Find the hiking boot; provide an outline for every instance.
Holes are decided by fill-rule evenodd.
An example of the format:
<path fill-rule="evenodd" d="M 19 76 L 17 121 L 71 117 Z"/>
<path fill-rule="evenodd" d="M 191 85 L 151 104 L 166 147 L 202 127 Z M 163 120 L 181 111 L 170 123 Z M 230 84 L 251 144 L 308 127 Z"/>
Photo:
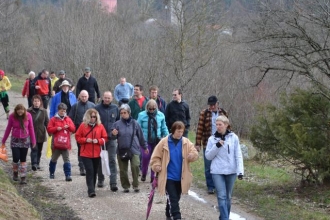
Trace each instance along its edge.
<path fill-rule="evenodd" d="M 8 121 L 9 117 L 9 112 L 7 112 L 6 114 L 6 118 Z"/>
<path fill-rule="evenodd" d="M 118 189 L 117 185 L 115 184 L 111 184 L 110 187 L 111 191 L 116 192 Z"/>
<path fill-rule="evenodd" d="M 13 175 L 13 181 L 18 181 L 18 172 L 15 172 L 14 170 Z"/>
<path fill-rule="evenodd" d="M 146 179 L 146 175 L 142 175 L 141 180 L 143 183 Z"/>
<path fill-rule="evenodd" d="M 214 194 L 214 189 L 208 189 L 207 193 L 210 194 Z"/>
<path fill-rule="evenodd" d="M 41 168 L 39 164 L 37 164 L 37 169 L 40 170 Z"/>
<path fill-rule="evenodd" d="M 32 169 L 33 171 L 37 171 L 37 165 L 32 165 Z"/>
<path fill-rule="evenodd" d="M 80 168 L 80 175 L 82 176 L 86 176 L 86 173 L 84 168 Z"/>
<path fill-rule="evenodd" d="M 54 174 L 50 174 L 50 179 L 54 179 L 55 178 Z"/>
<path fill-rule="evenodd" d="M 133 191 L 137 193 L 141 190 L 137 187 L 132 188 L 135 190 Z"/>
<path fill-rule="evenodd" d="M 20 185 L 21 184 L 27 184 L 26 179 L 26 177 L 21 177 Z"/>
<path fill-rule="evenodd" d="M 71 181 L 72 181 L 72 180 L 71 176 L 66 176 L 65 181 L 69 181 L 67 182 Z"/>
<path fill-rule="evenodd" d="M 104 187 L 104 181 L 98 181 L 97 186 L 97 187 L 102 188 Z"/>
<path fill-rule="evenodd" d="M 89 194 L 89 197 L 92 198 L 96 196 L 95 192 L 93 192 Z"/>
<path fill-rule="evenodd" d="M 129 189 L 124 189 L 123 192 L 125 193 L 129 193 Z"/>

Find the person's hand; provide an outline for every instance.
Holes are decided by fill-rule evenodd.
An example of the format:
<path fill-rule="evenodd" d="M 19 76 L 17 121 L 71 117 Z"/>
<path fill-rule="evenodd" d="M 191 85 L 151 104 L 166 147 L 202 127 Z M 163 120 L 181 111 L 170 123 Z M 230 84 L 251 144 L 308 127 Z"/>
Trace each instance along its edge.
<path fill-rule="evenodd" d="M 147 156 L 149 154 L 149 150 L 147 149 L 145 149 L 144 152 Z"/>
<path fill-rule="evenodd" d="M 162 167 L 158 165 L 158 166 L 155 167 L 155 171 L 158 172 L 159 172 L 163 169 L 160 168 Z"/>
<path fill-rule="evenodd" d="M 92 142 L 96 144 L 97 142 L 98 144 L 98 139 L 93 139 Z"/>
<path fill-rule="evenodd" d="M 101 98 L 97 98 L 97 102 L 100 102 L 101 100 Z"/>
<path fill-rule="evenodd" d="M 243 180 L 243 175 L 241 174 L 239 174 L 238 177 L 239 180 Z"/>
<path fill-rule="evenodd" d="M 31 147 L 34 148 L 36 147 L 36 144 L 35 144 Z"/>
<path fill-rule="evenodd" d="M 66 129 L 70 126 L 66 124 L 67 125 L 64 125 L 65 130 Z"/>
<path fill-rule="evenodd" d="M 200 152 L 201 148 L 201 146 L 197 145 L 195 145 L 196 150 L 199 152 Z"/>
<path fill-rule="evenodd" d="M 55 96 L 55 91 L 52 91 L 51 94 L 52 97 Z"/>
<path fill-rule="evenodd" d="M 193 159 L 194 159 L 194 154 L 193 153 L 189 153 L 187 157 L 187 158 L 189 161 Z"/>
<path fill-rule="evenodd" d="M 63 130 L 62 129 L 62 127 L 57 127 L 57 131 Z"/>
<path fill-rule="evenodd" d="M 36 85 L 35 88 L 36 89 L 40 89 L 40 86 Z"/>
<path fill-rule="evenodd" d="M 87 138 L 86 141 L 87 143 L 91 143 L 93 140 L 91 138 Z"/>
<path fill-rule="evenodd" d="M 225 141 L 221 140 L 215 144 L 217 145 L 216 146 L 219 148 L 223 146 L 224 142 Z"/>
<path fill-rule="evenodd" d="M 113 135 L 117 135 L 118 134 L 118 130 L 114 129 L 113 128 L 112 133 Z"/>

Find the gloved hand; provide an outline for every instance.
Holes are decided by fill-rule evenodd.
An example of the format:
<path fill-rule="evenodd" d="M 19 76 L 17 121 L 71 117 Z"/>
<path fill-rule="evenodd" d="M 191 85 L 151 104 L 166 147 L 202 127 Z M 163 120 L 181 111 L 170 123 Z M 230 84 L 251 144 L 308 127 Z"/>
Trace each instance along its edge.
<path fill-rule="evenodd" d="M 222 147 L 222 146 L 219 141 L 218 143 L 217 141 L 216 145 L 218 148 Z"/>
<path fill-rule="evenodd" d="M 238 177 L 239 180 L 243 180 L 243 175 L 241 174 L 239 174 Z"/>

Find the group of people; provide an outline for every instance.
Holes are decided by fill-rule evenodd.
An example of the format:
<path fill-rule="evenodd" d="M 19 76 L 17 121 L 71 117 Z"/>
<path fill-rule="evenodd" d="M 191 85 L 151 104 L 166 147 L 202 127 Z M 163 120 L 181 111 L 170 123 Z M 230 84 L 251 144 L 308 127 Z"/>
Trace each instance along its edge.
<path fill-rule="evenodd" d="M 69 153 L 70 147 L 70 133 L 74 133 L 78 149 L 78 162 L 80 175 L 86 176 L 87 193 L 89 197 L 95 197 L 95 187 L 104 187 L 104 177 L 100 164 L 100 154 L 102 146 L 108 151 L 110 172 L 109 182 L 111 191 L 117 191 L 117 161 L 119 168 L 120 181 L 124 193 L 128 193 L 132 185 L 133 192 L 139 192 L 139 173 L 141 172 L 141 182 L 146 181 L 149 166 L 151 167 L 150 176 L 150 183 L 154 180 L 157 172 L 159 192 L 163 195 L 167 195 L 166 215 L 167 219 L 181 219 L 181 214 L 179 206 L 180 195 L 188 192 L 192 179 L 189 163 L 197 160 L 199 150 L 203 147 L 205 175 L 207 188 L 209 194 L 217 193 L 220 212 L 220 219 L 229 219 L 232 191 L 236 178 L 242 179 L 244 174 L 242 155 L 237 135 L 231 131 L 227 113 L 224 109 L 220 108 L 217 97 L 211 95 L 208 99 L 208 107 L 200 112 L 197 129 L 195 145 L 187 138 L 190 125 L 190 116 L 189 105 L 183 100 L 181 89 L 174 89 L 172 95 L 172 101 L 167 104 L 163 98 L 158 95 L 159 90 L 157 86 L 151 86 L 149 90 L 149 97 L 143 96 L 143 86 L 138 84 L 132 86 L 123 76 L 114 90 L 114 97 L 118 104 L 114 104 L 112 93 L 108 91 L 103 92 L 102 101 L 96 79 L 91 76 L 91 69 L 87 66 L 84 70 L 84 76 L 80 78 L 75 87 L 73 81 L 65 76 L 65 71 L 61 70 L 58 74 L 58 79 L 53 71 L 49 76 L 48 70 L 42 70 L 36 78 L 34 72 L 30 72 L 23 88 L 22 95 L 27 97 L 29 106 L 28 110 L 21 104 L 17 105 L 9 118 L 7 127 L 2 141 L 3 145 L 12 131 L 12 135 L 10 144 L 13 154 L 13 180 L 18 182 L 18 170 L 20 174 L 22 184 L 26 183 L 26 172 L 27 168 L 26 159 L 28 148 L 31 147 L 31 160 L 32 170 L 40 170 L 40 160 L 43 144 L 46 140 L 46 130 L 52 137 L 52 155 L 49 165 L 50 179 L 55 178 L 55 171 L 58 158 L 61 154 L 64 162 L 63 167 L 66 181 L 72 181 Z M 133 154 L 129 160 L 121 160 L 120 150 L 126 148 Z M 129 182 L 128 171 L 129 162 L 131 167 L 133 182 Z M 46 110 L 50 104 L 50 111 L 49 118 Z M 72 92 L 76 89 L 76 95 Z"/>

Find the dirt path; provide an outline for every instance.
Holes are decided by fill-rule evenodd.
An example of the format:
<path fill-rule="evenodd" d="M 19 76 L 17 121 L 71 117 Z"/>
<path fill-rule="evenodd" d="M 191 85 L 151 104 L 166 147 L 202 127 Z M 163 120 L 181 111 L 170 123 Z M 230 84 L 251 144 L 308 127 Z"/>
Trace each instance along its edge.
<path fill-rule="evenodd" d="M 148 199 L 148 195 L 151 189 L 151 185 L 148 177 L 146 183 L 140 182 L 140 193 L 134 193 L 131 189 L 131 193 L 123 193 L 118 176 L 118 183 L 119 191 L 114 193 L 110 191 L 108 177 L 106 179 L 104 188 L 96 188 L 96 198 L 89 198 L 87 195 L 87 189 L 85 181 L 85 177 L 79 175 L 79 170 L 77 160 L 77 148 L 74 140 L 72 141 L 73 147 L 70 155 L 70 159 L 72 166 L 72 182 L 65 182 L 65 177 L 63 171 L 63 162 L 61 157 L 58 162 L 54 180 L 49 179 L 48 165 L 49 159 L 45 157 L 46 147 L 45 143 L 41 163 L 42 171 L 33 172 L 29 167 L 30 178 L 38 177 L 42 180 L 40 184 L 46 187 L 52 188 L 54 193 L 69 207 L 75 212 L 79 219 L 99 219 L 104 220 L 108 219 L 119 220 L 123 219 L 138 220 L 145 219 Z M 183 219 L 196 220 L 205 220 L 218 219 L 219 214 L 215 207 L 217 205 L 216 196 L 206 194 L 205 190 L 199 189 L 193 186 L 191 190 L 195 196 L 187 195 L 182 196 L 180 203 Z M 149 219 L 154 220 L 165 219 L 165 209 L 166 199 L 160 196 L 156 192 L 153 205 Z M 262 219 L 245 211 L 239 206 L 237 201 L 233 198 L 232 212 L 237 213 L 231 215 L 231 219 L 261 220 Z M 27 104 L 26 98 L 25 100 L 19 94 L 10 92 L 10 105 L 12 110 L 16 104 L 20 103 Z M 7 121 L 1 105 L 0 116 L 0 137 L 2 137 Z M 31 160 L 28 157 L 28 162 Z"/>

